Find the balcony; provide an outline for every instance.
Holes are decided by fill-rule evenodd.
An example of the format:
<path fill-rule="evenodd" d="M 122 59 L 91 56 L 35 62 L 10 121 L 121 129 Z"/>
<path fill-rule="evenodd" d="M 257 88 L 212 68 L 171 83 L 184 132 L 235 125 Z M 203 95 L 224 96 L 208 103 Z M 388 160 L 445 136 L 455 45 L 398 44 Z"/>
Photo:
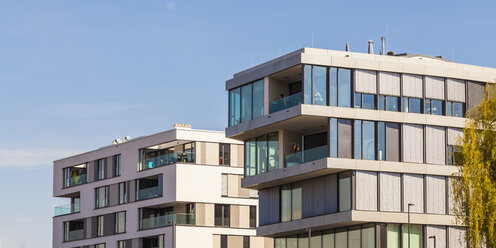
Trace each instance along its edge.
<path fill-rule="evenodd" d="M 84 239 L 84 230 L 75 230 L 73 231 L 69 231 L 69 240 L 67 241 L 71 241 Z"/>
<path fill-rule="evenodd" d="M 136 199 L 139 200 L 144 200 L 158 197 L 162 195 L 162 191 L 160 187 L 158 186 L 153 186 L 155 187 L 151 187 L 143 189 L 138 189 L 137 192 Z"/>
<path fill-rule="evenodd" d="M 87 183 L 87 164 L 85 163 L 86 164 L 75 165 L 77 166 L 68 167 L 63 169 L 64 185 L 64 187 L 70 187 Z"/>
<path fill-rule="evenodd" d="M 309 162 L 317 160 L 328 157 L 329 152 L 328 145 L 324 145 L 324 146 L 317 147 L 299 152 L 294 153 L 292 154 L 286 155 L 285 159 L 285 163 L 286 167 L 290 167 Z"/>
<path fill-rule="evenodd" d="M 73 203 L 75 204 L 71 204 L 55 207 L 55 216 L 67 215 L 68 214 L 79 213 L 80 211 L 80 203 Z"/>
<path fill-rule="evenodd" d="M 170 214 L 150 217 L 141 219 L 140 228 L 142 230 L 153 228 L 162 227 L 171 225 L 171 221 L 174 221 L 175 224 L 184 225 L 195 225 L 195 214 L 179 213 L 175 213 L 177 214 Z"/>
<path fill-rule="evenodd" d="M 174 141 L 175 146 L 171 146 L 171 142 L 167 143 L 160 144 L 140 149 L 139 160 L 139 170 L 143 170 L 155 168 L 172 164 L 179 163 L 195 163 L 195 159 L 196 155 L 195 150 L 195 142 L 183 141 Z"/>
<path fill-rule="evenodd" d="M 147 158 L 143 160 L 142 165 L 142 170 L 154 168 L 168 165 L 173 164 L 178 162 L 183 163 L 194 163 L 195 161 L 195 152 L 193 151 L 191 152 L 176 152 Z"/>
<path fill-rule="evenodd" d="M 304 93 L 300 92 L 286 97 L 272 101 L 270 105 L 270 113 L 278 112 L 279 111 L 295 106 L 302 104 L 303 98 L 303 94 Z"/>

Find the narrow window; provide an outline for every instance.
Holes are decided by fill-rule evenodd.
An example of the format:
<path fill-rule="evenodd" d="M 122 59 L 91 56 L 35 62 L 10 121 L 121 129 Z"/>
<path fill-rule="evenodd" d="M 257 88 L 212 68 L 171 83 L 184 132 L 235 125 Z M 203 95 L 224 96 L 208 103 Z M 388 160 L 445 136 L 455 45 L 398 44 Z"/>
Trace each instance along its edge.
<path fill-rule="evenodd" d="M 292 211 L 291 216 L 292 214 L 292 220 L 302 219 L 302 187 L 300 186 L 293 185 L 291 193 L 291 205 Z"/>
<path fill-rule="evenodd" d="M 220 143 L 219 144 L 219 165 L 224 165 L 229 166 L 230 164 L 230 144 Z"/>
<path fill-rule="evenodd" d="M 355 120 L 354 123 L 354 158 L 357 159 L 361 159 L 362 157 L 362 121 L 360 120 Z"/>
<path fill-rule="evenodd" d="M 120 162 L 121 155 L 119 154 L 120 155 L 115 155 L 114 158 L 114 176 L 120 176 L 121 174 L 121 160 Z"/>
<path fill-rule="evenodd" d="M 279 167 L 279 163 L 278 142 L 279 137 L 278 133 L 272 133 L 268 135 L 268 169 L 269 171 L 278 169 Z"/>
<path fill-rule="evenodd" d="M 95 217 L 97 218 L 97 237 L 100 237 L 104 235 L 104 216 L 99 216 Z"/>
<path fill-rule="evenodd" d="M 355 93 L 354 102 L 355 102 L 354 107 L 357 108 L 362 108 L 362 94 L 360 93 Z"/>
<path fill-rule="evenodd" d="M 384 95 L 380 95 L 379 98 L 379 108 L 377 109 L 382 110 L 386 110 L 386 97 Z"/>
<path fill-rule="evenodd" d="M 246 141 L 245 142 L 245 147 L 244 145 L 245 153 L 245 175 L 248 176 L 252 176 L 257 174 L 256 171 L 256 139 L 251 139 Z"/>
<path fill-rule="evenodd" d="M 371 160 L 375 160 L 375 123 L 370 121 L 363 121 L 362 128 L 362 158 L 365 159 Z"/>
<path fill-rule="evenodd" d="M 338 105 L 341 107 L 350 107 L 351 105 L 351 70 L 347 69 L 343 69 L 339 68 L 338 71 Z"/>
<path fill-rule="evenodd" d="M 227 235 L 221 235 L 220 240 L 221 241 L 220 248 L 228 248 Z"/>
<path fill-rule="evenodd" d="M 124 211 L 116 213 L 115 214 L 115 234 L 122 233 L 126 232 L 126 212 Z"/>
<path fill-rule="evenodd" d="M 241 98 L 241 88 L 237 88 L 229 91 L 229 110 L 230 112 L 229 125 L 232 126 L 239 124 L 241 120 L 240 118 L 241 114 L 240 115 L 241 104 L 240 106 Z"/>
<path fill-rule="evenodd" d="M 319 105 L 327 105 L 327 71 L 326 67 L 314 66 L 313 67 L 313 100 L 312 104 Z"/>
<path fill-rule="evenodd" d="M 256 206 L 250 206 L 250 228 L 255 228 L 256 226 L 256 216 L 257 218 L 256 213 L 257 215 L 256 210 Z"/>
<path fill-rule="evenodd" d="M 100 159 L 97 161 L 98 165 L 98 180 L 106 179 L 105 178 L 105 159 Z"/>
<path fill-rule="evenodd" d="M 103 186 L 105 187 L 100 187 L 95 189 L 95 208 L 100 208 L 108 206 L 108 186 Z"/>
<path fill-rule="evenodd" d="M 431 100 L 429 99 L 425 99 L 424 104 L 424 113 L 427 114 L 432 114 L 431 109 Z"/>
<path fill-rule="evenodd" d="M 252 118 L 252 84 L 249 84 L 242 87 L 241 88 L 241 122 L 245 122 L 251 120 Z"/>
<path fill-rule="evenodd" d="M 337 119 L 335 118 L 331 118 L 330 121 L 331 125 L 330 130 L 331 153 L 331 157 L 337 157 L 338 155 L 338 130 Z"/>
<path fill-rule="evenodd" d="M 226 174 L 222 174 L 221 177 L 221 196 L 228 196 L 228 175 Z"/>
<path fill-rule="evenodd" d="M 378 122 L 378 160 L 385 160 L 386 158 L 386 126 L 384 122 Z"/>
<path fill-rule="evenodd" d="M 339 176 L 339 181 L 338 185 L 339 191 L 339 211 L 346 211 L 351 210 L 351 174 L 348 172 L 344 173 L 341 173 L 337 176 Z"/>
<path fill-rule="evenodd" d="M 126 182 L 122 182 L 118 184 L 119 192 L 119 204 L 122 204 L 127 203 L 127 191 Z"/>
<path fill-rule="evenodd" d="M 253 106 L 252 115 L 252 119 L 255 119 L 263 116 L 264 114 L 264 81 L 263 79 L 253 83 L 253 101 L 252 99 Z"/>
<path fill-rule="evenodd" d="M 230 225 L 230 205 L 216 204 L 215 205 L 215 226 L 222 226 L 229 227 Z"/>
<path fill-rule="evenodd" d="M 291 219 L 291 186 L 289 185 L 285 185 L 281 186 L 281 221 L 283 222 L 292 220 Z"/>
<path fill-rule="evenodd" d="M 403 97 L 402 100 L 402 112 L 409 112 L 409 101 L 408 97 Z"/>
<path fill-rule="evenodd" d="M 330 80 L 330 93 L 331 91 L 330 102 L 331 106 L 338 106 L 338 87 L 337 68 L 329 68 Z"/>

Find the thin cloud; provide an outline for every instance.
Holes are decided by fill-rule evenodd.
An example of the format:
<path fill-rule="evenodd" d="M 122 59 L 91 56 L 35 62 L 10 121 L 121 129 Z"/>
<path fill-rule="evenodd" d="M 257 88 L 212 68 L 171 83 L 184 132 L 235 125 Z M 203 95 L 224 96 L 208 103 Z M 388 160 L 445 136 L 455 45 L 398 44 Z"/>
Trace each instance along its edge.
<path fill-rule="evenodd" d="M 167 9 L 172 10 L 176 8 L 176 5 L 174 1 L 170 2 L 166 4 Z"/>
<path fill-rule="evenodd" d="M 0 149 L 0 167 L 23 167 L 46 166 L 51 166 L 54 160 L 62 158 L 81 153 L 81 151 L 76 150 L 64 149 L 50 148 L 30 149 L 21 148 L 17 149 Z"/>

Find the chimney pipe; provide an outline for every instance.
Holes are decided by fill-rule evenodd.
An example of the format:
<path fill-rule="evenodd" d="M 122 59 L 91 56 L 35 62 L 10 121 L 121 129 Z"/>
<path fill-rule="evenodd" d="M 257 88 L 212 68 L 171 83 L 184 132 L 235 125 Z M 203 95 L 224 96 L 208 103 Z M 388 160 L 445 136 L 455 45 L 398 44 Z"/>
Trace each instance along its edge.
<path fill-rule="evenodd" d="M 368 43 L 368 52 L 369 54 L 373 54 L 374 53 L 373 50 L 373 40 L 369 40 Z"/>
<path fill-rule="evenodd" d="M 350 43 L 346 42 L 346 46 L 345 51 L 349 52 L 349 44 Z"/>
<path fill-rule="evenodd" d="M 385 37 L 381 37 L 381 44 L 382 48 L 381 51 L 381 55 L 386 55 L 385 46 L 385 41 L 386 43 Z"/>

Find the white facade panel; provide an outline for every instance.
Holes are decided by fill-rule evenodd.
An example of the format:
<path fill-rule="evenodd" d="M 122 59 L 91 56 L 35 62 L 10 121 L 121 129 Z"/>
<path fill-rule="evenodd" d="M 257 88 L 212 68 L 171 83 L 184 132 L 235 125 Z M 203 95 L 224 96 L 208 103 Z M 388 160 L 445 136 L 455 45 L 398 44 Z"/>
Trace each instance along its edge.
<path fill-rule="evenodd" d="M 443 127 L 426 126 L 426 163 L 433 164 L 445 164 L 445 158 L 446 148 L 445 141 L 446 143 L 445 136 L 445 128 Z"/>
<path fill-rule="evenodd" d="M 426 98 L 433 99 L 439 99 L 443 100 L 444 98 L 444 89 L 445 85 L 444 78 L 428 76 L 426 76 L 425 79 L 425 83 L 426 91 L 425 89 L 426 97 Z"/>
<path fill-rule="evenodd" d="M 400 96 L 400 74 L 396 73 L 386 72 L 379 72 L 380 92 L 380 94 L 396 96 Z"/>
<path fill-rule="evenodd" d="M 356 182 L 357 186 L 356 193 L 356 206 L 357 210 L 372 210 L 377 211 L 377 172 L 361 171 L 356 171 Z"/>
<path fill-rule="evenodd" d="M 401 212 L 401 178 L 400 174 L 395 173 L 391 173 L 381 172 L 379 181 L 380 183 L 380 211 L 388 211 Z"/>
<path fill-rule="evenodd" d="M 465 230 L 464 228 L 458 227 L 450 227 L 448 228 L 449 232 L 449 248 L 465 248 L 467 247 L 464 242 Z"/>
<path fill-rule="evenodd" d="M 374 71 L 362 70 L 355 70 L 355 88 L 356 92 L 363 93 L 376 94 L 377 90 L 376 82 L 377 80 L 376 72 Z"/>
<path fill-rule="evenodd" d="M 403 148 L 403 157 L 405 162 L 423 163 L 423 128 L 421 125 L 407 124 L 402 124 Z"/>
<path fill-rule="evenodd" d="M 402 84 L 403 96 L 410 97 L 422 98 L 423 96 L 423 77 L 420 75 L 406 74 L 402 74 Z"/>
<path fill-rule="evenodd" d="M 441 214 L 445 214 L 446 210 L 446 182 L 445 177 L 439 176 L 435 176 L 427 175 L 426 178 L 426 183 L 427 191 L 426 189 L 427 198 L 426 196 L 427 204 L 427 213 Z"/>
<path fill-rule="evenodd" d="M 452 101 L 465 102 L 465 81 L 463 80 L 452 79 L 448 78 L 447 81 L 447 100 Z"/>
<path fill-rule="evenodd" d="M 226 174 L 222 174 L 221 179 L 221 195 L 223 196 L 227 196 L 228 194 L 228 175 Z"/>
<path fill-rule="evenodd" d="M 446 242 L 446 228 L 443 226 L 427 226 L 426 229 L 426 235 L 425 235 L 427 246 L 426 248 L 436 248 L 447 247 Z M 428 238 L 431 237 L 434 236 L 437 238 Z M 435 243 L 434 245 L 434 241 L 435 239 Z"/>
<path fill-rule="evenodd" d="M 447 131 L 447 136 L 448 134 L 447 141 L 448 145 L 457 145 L 458 141 L 463 138 L 463 129 L 455 128 L 448 128 Z"/>
<path fill-rule="evenodd" d="M 404 205 L 404 209 L 403 207 L 404 212 L 408 212 L 408 204 L 413 202 L 414 206 L 410 207 L 410 211 L 416 213 L 423 213 L 424 207 L 424 196 L 423 198 L 424 188 L 423 175 L 407 174 L 403 174 L 403 185 Z"/>

